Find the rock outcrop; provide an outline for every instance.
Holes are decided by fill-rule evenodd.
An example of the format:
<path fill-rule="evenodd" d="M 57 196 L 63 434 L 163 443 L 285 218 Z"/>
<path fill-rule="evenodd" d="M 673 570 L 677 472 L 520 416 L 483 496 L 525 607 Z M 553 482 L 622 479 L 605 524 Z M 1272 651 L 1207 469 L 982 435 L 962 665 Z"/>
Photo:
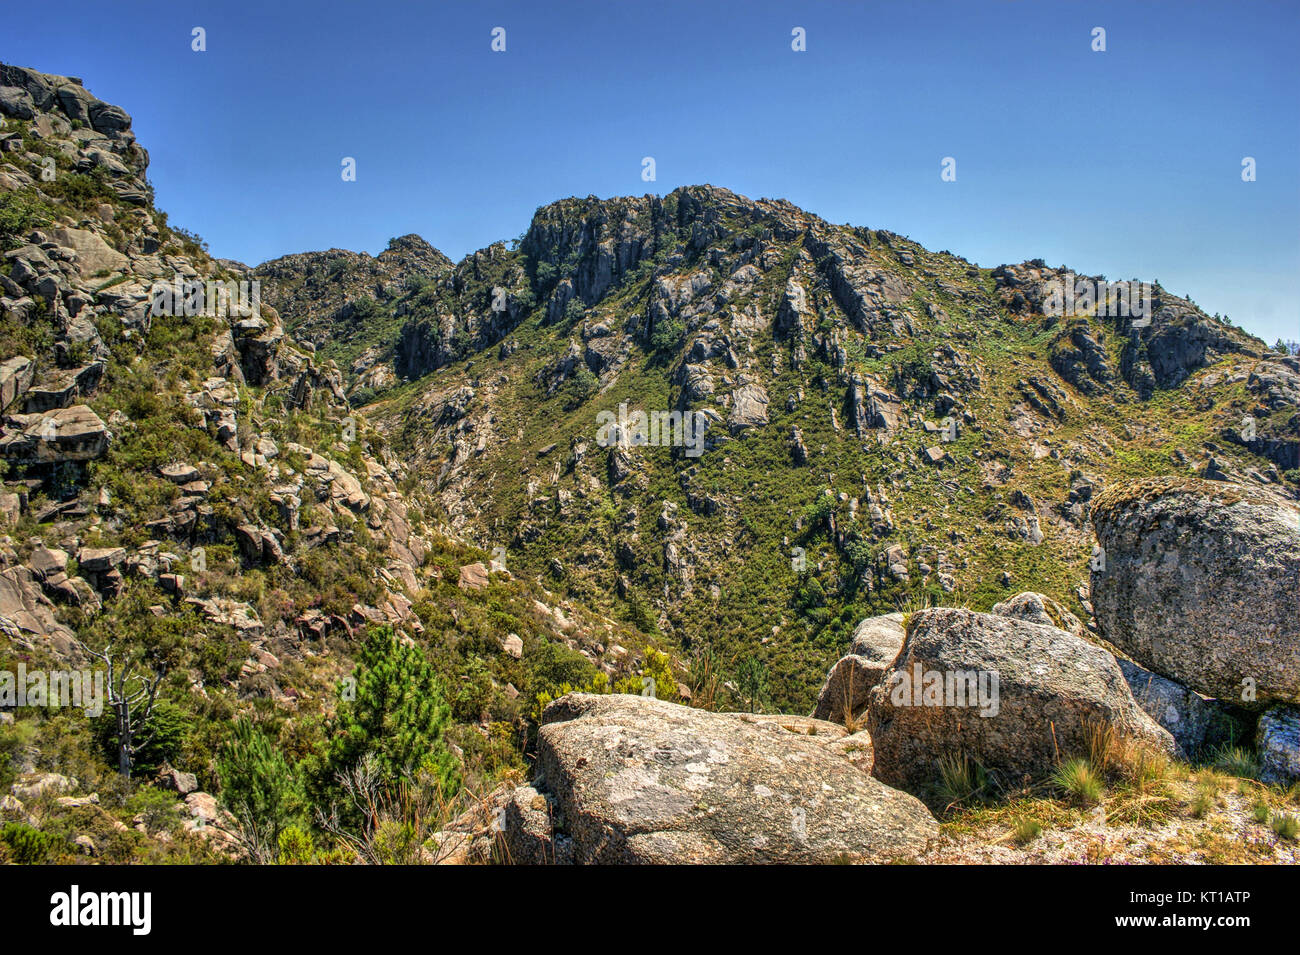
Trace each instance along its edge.
<path fill-rule="evenodd" d="M 1170 732 L 1178 746 L 1180 755 L 1185 759 L 1193 759 L 1219 746 L 1249 738 L 1249 721 L 1246 712 L 1205 697 L 1176 682 L 1160 676 L 1128 660 L 1118 659 L 1118 664 L 1138 704 L 1160 725 Z"/>
<path fill-rule="evenodd" d="M 879 683 L 884 672 L 892 664 L 904 642 L 903 613 L 895 613 L 864 619 L 855 629 L 849 651 L 832 667 L 820 692 L 812 718 L 846 724 L 856 720 L 865 709 L 872 689 Z"/>
<path fill-rule="evenodd" d="M 1033 592 L 1023 592 L 1007 600 L 994 605 L 992 613 L 1011 618 L 1053 627 L 1063 630 L 1075 636 L 1082 636 L 1084 629 L 1078 618 L 1067 608 L 1052 598 Z"/>
<path fill-rule="evenodd" d="M 1300 781 L 1300 708 L 1282 705 L 1274 707 L 1262 715 L 1258 723 L 1255 742 L 1260 761 L 1260 777 L 1264 782 L 1288 786 Z"/>

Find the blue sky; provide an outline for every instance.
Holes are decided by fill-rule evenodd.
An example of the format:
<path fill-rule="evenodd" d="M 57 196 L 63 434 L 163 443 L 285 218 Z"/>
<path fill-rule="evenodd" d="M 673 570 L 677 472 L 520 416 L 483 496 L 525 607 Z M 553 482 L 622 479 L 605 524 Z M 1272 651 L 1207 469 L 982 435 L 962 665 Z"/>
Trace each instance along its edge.
<path fill-rule="evenodd" d="M 898 0 L 886 3 L 644 0 L 443 3 L 412 0 L 210 3 L 67 0 L 6 5 L 0 60 L 81 77 L 96 96 L 127 108 L 152 159 L 150 177 L 172 222 L 204 235 L 214 254 L 253 263 L 291 252 L 338 247 L 378 253 L 392 236 L 416 231 L 453 258 L 525 230 L 535 207 L 565 196 L 665 193 L 680 185 L 710 182 L 750 196 L 784 197 L 829 220 L 892 230 L 986 266 L 1038 257 L 1088 273 L 1156 280 L 1269 340 L 1300 337 L 1300 4 L 1293 2 L 1083 2 L 1079 0 Z M 940 161 L 956 158 L 956 182 L 940 181 Z M 344 156 L 357 159 L 357 182 L 341 181 Z M 807 52 L 791 51 L 791 29 L 806 29 Z M 491 30 L 506 28 L 506 52 L 491 51 Z M 1105 27 L 1107 52 L 1093 52 L 1091 30 Z M 1242 182 L 1241 161 L 1256 159 L 1257 182 Z M 195 26 L 206 29 L 207 52 L 190 49 Z M 644 156 L 656 159 L 657 181 L 640 178 Z"/>

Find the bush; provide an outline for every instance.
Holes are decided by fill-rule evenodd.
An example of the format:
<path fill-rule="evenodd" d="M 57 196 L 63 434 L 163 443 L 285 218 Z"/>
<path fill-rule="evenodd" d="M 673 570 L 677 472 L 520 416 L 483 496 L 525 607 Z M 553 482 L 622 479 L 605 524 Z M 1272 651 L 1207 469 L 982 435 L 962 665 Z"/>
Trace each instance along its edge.
<path fill-rule="evenodd" d="M 53 856 L 60 842 L 58 837 L 33 828 L 23 823 L 11 822 L 0 829 L 0 839 L 8 848 L 11 859 L 16 863 L 29 865 L 45 863 Z"/>
<path fill-rule="evenodd" d="M 748 706 L 751 713 L 756 712 L 766 694 L 768 681 L 768 671 L 765 663 L 756 657 L 746 656 L 738 664 L 736 674 L 736 683 L 744 701 Z"/>
<path fill-rule="evenodd" d="M 817 578 L 811 576 L 805 586 L 798 590 L 798 601 L 801 608 L 806 611 L 812 611 L 826 606 L 827 598 L 824 587 Z"/>
<path fill-rule="evenodd" d="M 807 506 L 803 515 L 803 524 L 809 533 L 813 534 L 828 528 L 827 522 L 833 510 L 834 504 L 832 497 L 823 494 Z"/>
<path fill-rule="evenodd" d="M 680 342 L 685 333 L 685 326 L 680 320 L 670 319 L 666 321 L 657 322 L 651 332 L 649 339 L 649 344 L 651 352 L 665 352 L 673 350 Z"/>
<path fill-rule="evenodd" d="M 289 826 L 279 833 L 277 845 L 277 860 L 279 864 L 290 865 L 302 865 L 311 864 L 315 859 L 316 853 L 313 839 L 309 833 L 295 826 Z"/>
<path fill-rule="evenodd" d="M 674 701 L 678 698 L 677 683 L 668 654 L 653 648 L 648 648 L 644 665 L 640 674 L 620 682 L 614 691 L 641 694 L 651 691 L 655 698 L 663 700 Z"/>
<path fill-rule="evenodd" d="M 23 754 L 31 749 L 36 739 L 37 734 L 34 722 L 26 720 L 20 720 L 11 725 L 0 727 L 0 791 L 7 791 L 16 774 L 12 764 L 21 765 Z"/>
<path fill-rule="evenodd" d="M 564 386 L 564 392 L 567 398 L 566 405 L 566 410 L 574 410 L 596 394 L 599 388 L 599 379 L 591 370 L 584 366 L 578 369 L 569 379 Z"/>
<path fill-rule="evenodd" d="M 874 553 L 870 542 L 859 539 L 854 539 L 846 542 L 843 549 L 844 554 L 855 574 L 861 574 L 870 567 L 874 559 Z"/>
<path fill-rule="evenodd" d="M 43 189 L 46 193 L 63 201 L 80 211 L 88 211 L 101 203 L 112 203 L 118 201 L 117 193 L 103 180 L 103 174 L 98 167 L 90 174 L 61 171 L 53 182 L 43 183 Z"/>
<path fill-rule="evenodd" d="M 192 716 L 177 705 L 165 700 L 158 700 L 145 724 L 144 733 L 150 736 L 149 741 L 137 751 L 132 771 L 145 775 L 151 775 L 164 763 L 183 762 L 183 749 L 192 729 Z M 108 752 L 116 759 L 116 741 Z"/>
<path fill-rule="evenodd" d="M 53 216 L 53 210 L 34 196 L 20 192 L 0 193 L 0 247 L 7 249 L 19 247 L 24 237 L 34 229 L 38 229 L 49 223 Z"/>
<path fill-rule="evenodd" d="M 585 309 L 581 300 L 575 297 L 569 300 L 566 304 L 563 311 L 562 321 L 565 328 L 570 328 L 582 321 L 585 314 Z"/>

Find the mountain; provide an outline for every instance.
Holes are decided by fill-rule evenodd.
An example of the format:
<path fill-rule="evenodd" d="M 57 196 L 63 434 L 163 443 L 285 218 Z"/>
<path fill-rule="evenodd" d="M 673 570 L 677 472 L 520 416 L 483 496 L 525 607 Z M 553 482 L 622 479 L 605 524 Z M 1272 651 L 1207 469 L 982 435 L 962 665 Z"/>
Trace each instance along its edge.
<path fill-rule="evenodd" d="M 517 249 L 492 245 L 397 301 L 394 312 L 405 318 L 392 352 L 395 387 L 364 410 L 445 509 L 450 526 L 484 546 L 505 548 L 515 566 L 613 614 L 650 625 L 691 654 L 713 655 L 725 670 L 754 653 L 769 667 L 773 705 L 806 713 L 858 620 L 874 614 L 938 603 L 987 608 L 1026 589 L 1041 591 L 1089 622 L 1090 500 L 1112 483 L 1159 474 L 1201 475 L 1263 487 L 1294 500 L 1300 476 L 1300 362 L 1151 282 L 1143 320 L 1138 282 L 1129 315 L 1107 307 L 1105 280 L 1035 261 L 986 269 L 887 231 L 830 224 L 783 201 L 747 199 L 717 187 L 699 185 L 658 197 L 562 200 L 538 210 Z M 630 411 L 699 413 L 708 424 L 703 449 L 600 446 L 601 414 L 617 415 L 622 404 Z M 1061 314 L 1050 296 L 1068 283 L 1103 289 L 1103 302 Z"/>
<path fill-rule="evenodd" d="M 78 79 L 0 66 L 0 794 L 0 861 L 587 862 L 1072 861 L 1094 856 L 1091 807 L 1103 800 L 1130 861 L 1295 861 L 1291 781 L 1300 777 L 1300 633 L 1284 602 L 1300 583 L 1300 362 L 1150 281 L 1111 281 L 1034 261 L 988 269 L 885 230 L 831 224 L 782 200 L 752 200 L 710 184 L 644 197 L 564 199 L 538 209 L 526 233 L 452 262 L 417 235 L 395 238 L 382 253 L 305 252 L 253 266 L 219 258 L 157 208 L 129 113 L 96 99 Z M 913 674 L 971 675 L 964 704 L 943 684 L 895 694 Z"/>
<path fill-rule="evenodd" d="M 387 248 L 376 257 L 342 250 L 289 255 L 261 264 L 251 273 L 261 284 L 266 300 L 278 302 L 286 318 L 288 331 L 301 341 L 313 343 L 322 357 L 335 360 L 344 370 L 353 389 L 387 389 L 395 382 L 391 372 L 392 350 L 401 321 L 393 312 L 393 303 L 406 292 L 452 267 L 452 262 L 417 235 L 408 235 L 392 239 Z"/>

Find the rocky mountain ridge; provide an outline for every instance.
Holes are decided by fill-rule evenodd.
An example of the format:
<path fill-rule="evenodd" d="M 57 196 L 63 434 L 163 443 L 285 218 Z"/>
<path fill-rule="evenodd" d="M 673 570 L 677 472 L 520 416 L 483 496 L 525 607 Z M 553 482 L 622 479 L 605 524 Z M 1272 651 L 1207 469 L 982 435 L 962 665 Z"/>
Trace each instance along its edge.
<path fill-rule="evenodd" d="M 70 825 L 85 839 L 66 848 L 114 861 L 275 853 L 230 801 L 231 779 L 221 773 L 235 720 L 251 720 L 262 737 L 305 760 L 296 772 L 300 787 L 329 744 L 328 728 L 347 706 L 338 693 L 369 635 L 388 633 L 434 659 L 451 688 L 447 729 L 437 743 L 456 753 L 457 778 L 495 777 L 519 764 L 527 736 L 526 713 L 563 681 L 631 678 L 653 645 L 635 629 L 513 575 L 489 555 L 454 536 L 400 459 L 346 399 L 344 372 L 313 345 L 311 315 L 292 333 L 256 282 L 297 310 L 294 281 L 339 259 L 368 274 L 326 305 L 329 322 L 347 322 L 353 290 L 382 296 L 396 275 L 445 269 L 445 259 L 416 237 L 402 237 L 375 259 L 348 254 L 288 257 L 256 274 L 232 260 L 213 260 L 198 237 L 172 226 L 152 204 L 145 151 L 133 140 L 129 115 L 94 98 L 77 80 L 7 65 L 0 67 L 0 413 L 0 672 L 44 674 L 93 667 L 100 652 L 136 681 L 158 672 L 157 705 L 139 735 L 154 739 L 121 760 L 146 786 L 114 782 L 118 753 L 102 753 L 115 733 L 98 718 L 76 725 L 63 748 L 49 741 L 62 724 L 53 710 L 18 708 L 0 676 L 0 779 L 6 791 L 3 815 L 31 845 Z M 139 802 L 169 791 L 176 804 L 140 815 Z M 195 783 L 182 789 L 173 786 L 172 766 Z"/>
<path fill-rule="evenodd" d="M 207 861 L 821 862 L 941 860 L 1002 845 L 1011 821 L 1024 852 L 1090 859 L 1108 827 L 1147 847 L 1147 861 L 1225 857 L 1295 861 L 1286 833 L 1300 771 L 1295 593 L 1300 589 L 1300 363 L 1152 283 L 1150 315 L 1052 314 L 1051 288 L 1084 277 L 1037 261 L 986 269 L 884 230 L 832 225 L 782 200 L 751 200 L 714 186 L 683 187 L 663 197 L 565 199 L 538 209 L 526 234 L 451 262 L 420 238 L 405 235 L 376 257 L 336 250 L 287 256 L 254 268 L 218 259 L 156 209 L 129 114 L 94 98 L 78 80 L 0 65 L 0 462 L 0 673 L 80 668 L 108 659 L 155 683 L 159 700 L 132 749 L 107 722 L 0 700 L 2 860 Z M 598 422 L 633 410 L 705 421 L 702 450 L 637 440 L 635 424 L 599 438 Z M 1026 835 L 1042 819 L 1060 836 Z"/>
<path fill-rule="evenodd" d="M 970 600 L 987 607 L 1027 587 L 1042 589 L 1088 623 L 1089 501 L 1112 482 L 1169 472 L 1240 481 L 1294 500 L 1300 449 L 1300 363 L 1153 283 L 1147 288 L 1149 315 L 1111 314 L 1104 300 L 1082 315 L 1046 315 L 1048 290 L 1067 281 L 1107 288 L 1106 279 L 1034 262 L 985 269 L 883 230 L 833 226 L 780 200 L 750 200 L 715 186 L 680 188 L 666 196 L 563 200 L 541 208 L 515 248 L 500 244 L 474 254 L 394 305 L 393 391 L 374 391 L 367 415 L 414 462 L 456 529 L 487 547 L 501 547 L 613 613 L 636 614 L 687 646 L 705 642 L 730 659 L 749 652 L 755 631 L 777 647 L 786 705 L 809 706 L 820 674 L 860 617 L 918 603 Z M 619 407 L 704 416 L 709 423 L 704 456 L 599 445 L 595 420 Z M 769 620 L 775 605 L 779 632 L 796 629 L 794 657 Z"/>

